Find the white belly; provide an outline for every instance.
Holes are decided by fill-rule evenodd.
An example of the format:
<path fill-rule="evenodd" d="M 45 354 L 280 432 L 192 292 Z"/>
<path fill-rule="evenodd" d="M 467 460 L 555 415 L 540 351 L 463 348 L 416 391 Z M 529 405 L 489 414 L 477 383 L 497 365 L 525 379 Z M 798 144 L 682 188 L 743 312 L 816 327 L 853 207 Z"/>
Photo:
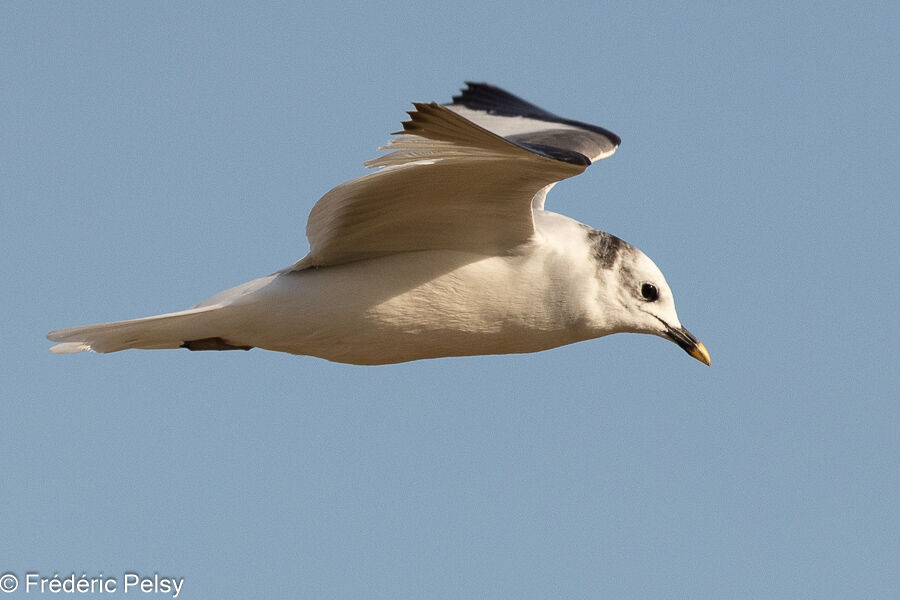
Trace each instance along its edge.
<path fill-rule="evenodd" d="M 583 325 L 582 301 L 570 280 L 585 280 L 577 274 L 562 272 L 559 264 L 540 256 L 491 257 L 457 252 L 430 251 L 395 255 L 346 265 L 274 275 L 227 291 L 209 300 L 233 304 L 229 310 L 236 319 L 233 332 L 223 332 L 227 342 L 357 364 L 385 364 L 433 357 L 538 351 L 592 337 Z"/>

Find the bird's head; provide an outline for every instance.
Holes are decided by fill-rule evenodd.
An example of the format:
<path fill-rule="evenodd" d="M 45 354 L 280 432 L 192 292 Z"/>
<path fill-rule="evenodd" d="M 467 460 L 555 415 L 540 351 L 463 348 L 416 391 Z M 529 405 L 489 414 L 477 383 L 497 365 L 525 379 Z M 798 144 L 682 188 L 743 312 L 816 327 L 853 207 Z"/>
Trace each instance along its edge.
<path fill-rule="evenodd" d="M 598 266 L 598 278 L 605 284 L 601 286 L 601 304 L 607 319 L 614 319 L 609 324 L 619 331 L 652 334 L 673 341 L 690 355 L 701 362 L 710 365 L 710 356 L 704 345 L 693 335 L 681 325 L 676 312 L 673 295 L 662 273 L 655 263 L 640 250 L 614 236 L 600 231 L 593 235 L 593 253 Z"/>

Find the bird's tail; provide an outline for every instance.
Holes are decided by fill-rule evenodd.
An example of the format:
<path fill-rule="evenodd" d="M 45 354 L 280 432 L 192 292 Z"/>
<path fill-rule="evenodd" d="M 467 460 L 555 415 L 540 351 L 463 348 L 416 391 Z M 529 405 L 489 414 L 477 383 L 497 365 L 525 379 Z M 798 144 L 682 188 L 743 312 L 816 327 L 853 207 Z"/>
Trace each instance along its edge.
<path fill-rule="evenodd" d="M 221 339 L 221 312 L 224 307 L 221 303 L 177 312 L 130 320 L 83 326 L 56 330 L 47 334 L 47 339 L 60 343 L 49 349 L 54 353 L 75 353 L 83 351 L 106 353 L 135 348 L 144 349 L 164 349 L 185 347 L 192 349 L 249 349 L 241 346 L 232 346 Z"/>

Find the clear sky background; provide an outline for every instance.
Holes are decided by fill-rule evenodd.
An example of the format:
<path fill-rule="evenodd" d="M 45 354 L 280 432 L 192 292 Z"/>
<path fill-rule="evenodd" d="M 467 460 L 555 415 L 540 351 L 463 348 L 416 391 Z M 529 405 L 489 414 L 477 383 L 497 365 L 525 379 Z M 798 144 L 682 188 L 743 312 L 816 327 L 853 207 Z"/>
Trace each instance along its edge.
<path fill-rule="evenodd" d="M 329 3 L 147 2 L 7 2 L 0 6 L 0 259 L 3 313 L 0 572 L 117 577 L 128 571 L 185 578 L 181 598 L 817 598 L 897 598 L 900 594 L 900 372 L 899 364 L 900 4 L 886 3 L 552 3 L 543 2 Z M 44 333 L 59 327 L 136 317 L 185 308 L 222 289 L 282 268 L 306 254 L 305 221 L 314 202 L 331 187 L 364 173 L 363 163 L 397 129 L 412 101 L 448 101 L 465 80 L 493 82 L 557 114 L 605 126 L 624 138 L 616 155 L 553 189 L 547 207 L 618 235 L 649 253 L 674 289 L 681 321 L 710 348 L 711 369 L 657 337 L 618 335 L 532 355 L 440 359 L 383 367 L 356 367 L 269 352 L 130 351 L 109 355 L 51 356 Z"/>

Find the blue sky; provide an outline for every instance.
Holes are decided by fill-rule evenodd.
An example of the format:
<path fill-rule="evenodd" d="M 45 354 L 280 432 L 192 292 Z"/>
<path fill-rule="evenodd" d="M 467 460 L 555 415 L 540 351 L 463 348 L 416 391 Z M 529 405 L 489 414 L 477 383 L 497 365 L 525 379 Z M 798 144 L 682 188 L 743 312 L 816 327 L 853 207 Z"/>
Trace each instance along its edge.
<path fill-rule="evenodd" d="M 900 382 L 897 365 L 900 153 L 900 10 L 896 3 L 664 3 L 350 3 L 10 3 L 0 6 L 0 206 L 4 375 L 0 572 L 121 577 L 126 571 L 185 578 L 180 598 L 863 598 L 896 598 L 900 590 Z M 613 336 L 533 355 L 441 359 L 384 367 L 357 367 L 268 352 L 189 353 L 182 350 L 54 357 L 42 336 L 53 328 L 181 310 L 222 289 L 289 265 L 307 252 L 304 228 L 309 208 L 330 188 L 360 174 L 414 101 L 447 101 L 465 80 L 493 82 L 557 114 L 605 126 L 624 138 L 617 155 L 553 189 L 547 207 L 619 236 L 648 252 L 674 288 L 681 321 L 709 347 L 713 363 L 708 369 L 668 342 L 645 336 Z"/>

